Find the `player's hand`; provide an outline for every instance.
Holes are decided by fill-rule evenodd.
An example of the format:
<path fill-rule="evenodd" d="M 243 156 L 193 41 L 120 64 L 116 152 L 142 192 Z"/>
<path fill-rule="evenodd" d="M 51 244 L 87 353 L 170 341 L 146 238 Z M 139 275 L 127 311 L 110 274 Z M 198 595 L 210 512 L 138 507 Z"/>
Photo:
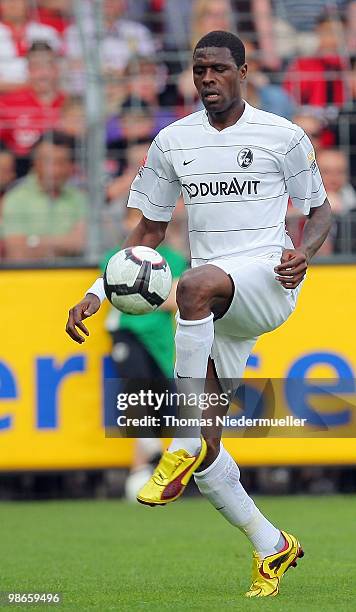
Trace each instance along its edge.
<path fill-rule="evenodd" d="M 77 328 L 83 332 L 87 336 L 89 336 L 89 332 L 86 326 L 84 325 L 83 320 L 93 315 L 99 310 L 101 303 L 99 297 L 89 292 L 82 301 L 69 310 L 68 319 L 66 327 L 66 331 L 71 338 L 76 342 L 80 344 L 84 342 L 85 338 L 80 334 Z"/>
<path fill-rule="evenodd" d="M 307 255 L 302 249 L 285 249 L 282 254 L 281 260 L 281 264 L 280 264 L 274 268 L 276 275 L 276 280 L 280 282 L 285 289 L 293 289 L 297 287 L 303 279 L 306 273 L 308 265 Z"/>

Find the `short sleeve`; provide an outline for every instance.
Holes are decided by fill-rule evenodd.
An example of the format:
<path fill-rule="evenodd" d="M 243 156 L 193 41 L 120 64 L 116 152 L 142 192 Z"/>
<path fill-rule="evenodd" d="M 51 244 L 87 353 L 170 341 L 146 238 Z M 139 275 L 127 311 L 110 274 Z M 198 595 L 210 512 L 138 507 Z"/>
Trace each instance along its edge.
<path fill-rule="evenodd" d="M 309 214 L 311 208 L 321 206 L 324 202 L 327 196 L 316 160 L 314 150 L 311 141 L 301 128 L 298 128 L 291 142 L 284 157 L 284 173 L 287 190 L 292 200 L 294 206 L 302 210 L 305 215 Z"/>
<path fill-rule="evenodd" d="M 138 208 L 148 220 L 170 222 L 172 214 L 181 191 L 181 185 L 172 165 L 168 159 L 161 145 L 158 135 L 152 143 L 150 147 L 144 164 L 140 169 L 131 186 L 127 207 Z"/>

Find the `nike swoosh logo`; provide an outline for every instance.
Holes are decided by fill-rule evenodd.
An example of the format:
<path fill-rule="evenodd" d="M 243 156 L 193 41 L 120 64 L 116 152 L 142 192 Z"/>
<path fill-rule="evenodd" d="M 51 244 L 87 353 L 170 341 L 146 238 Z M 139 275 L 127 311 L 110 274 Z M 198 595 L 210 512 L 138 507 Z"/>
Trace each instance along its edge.
<path fill-rule="evenodd" d="M 195 162 L 195 158 L 193 159 L 188 161 L 184 160 L 183 163 L 184 167 L 185 166 L 193 162 L 194 160 Z"/>

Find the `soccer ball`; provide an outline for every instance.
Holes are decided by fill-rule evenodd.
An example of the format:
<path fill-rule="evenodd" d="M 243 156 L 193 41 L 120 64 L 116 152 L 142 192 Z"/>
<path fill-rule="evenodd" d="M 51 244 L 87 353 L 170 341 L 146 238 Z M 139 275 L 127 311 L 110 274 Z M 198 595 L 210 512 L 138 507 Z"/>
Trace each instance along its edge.
<path fill-rule="evenodd" d="M 113 306 L 123 312 L 130 314 L 145 314 L 153 311 L 163 304 L 169 295 L 172 285 L 172 277 L 170 269 L 165 259 L 154 249 L 143 246 L 137 246 L 124 249 L 113 255 L 108 262 L 104 275 L 104 287 L 106 295 Z"/>

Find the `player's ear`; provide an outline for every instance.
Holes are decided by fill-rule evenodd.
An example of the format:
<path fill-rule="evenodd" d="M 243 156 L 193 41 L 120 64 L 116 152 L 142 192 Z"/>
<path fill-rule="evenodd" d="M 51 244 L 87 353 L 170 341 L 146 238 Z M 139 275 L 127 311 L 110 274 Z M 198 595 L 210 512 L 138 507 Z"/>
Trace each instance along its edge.
<path fill-rule="evenodd" d="M 244 81 L 246 78 L 248 70 L 248 67 L 246 63 L 239 68 L 240 82 Z"/>

